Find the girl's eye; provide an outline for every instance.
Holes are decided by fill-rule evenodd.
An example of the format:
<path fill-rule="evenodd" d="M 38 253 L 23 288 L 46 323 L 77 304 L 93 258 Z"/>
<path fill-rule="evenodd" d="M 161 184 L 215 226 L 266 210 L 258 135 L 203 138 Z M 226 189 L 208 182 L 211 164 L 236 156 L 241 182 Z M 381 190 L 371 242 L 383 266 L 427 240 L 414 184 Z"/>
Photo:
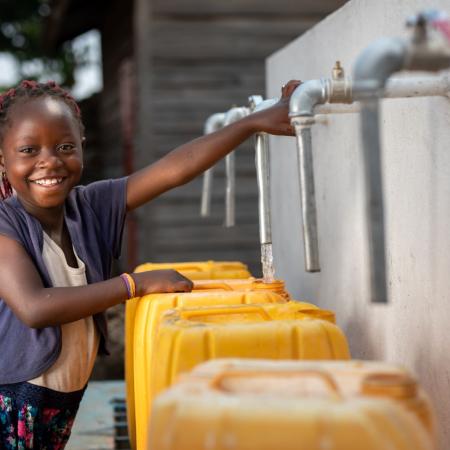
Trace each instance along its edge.
<path fill-rule="evenodd" d="M 32 154 L 37 151 L 36 150 L 36 149 L 32 147 L 24 147 L 19 149 L 19 152 L 27 154 Z"/>
<path fill-rule="evenodd" d="M 74 151 L 75 147 L 73 144 L 63 144 L 59 146 L 58 145 L 58 150 L 62 153 L 70 153 Z"/>

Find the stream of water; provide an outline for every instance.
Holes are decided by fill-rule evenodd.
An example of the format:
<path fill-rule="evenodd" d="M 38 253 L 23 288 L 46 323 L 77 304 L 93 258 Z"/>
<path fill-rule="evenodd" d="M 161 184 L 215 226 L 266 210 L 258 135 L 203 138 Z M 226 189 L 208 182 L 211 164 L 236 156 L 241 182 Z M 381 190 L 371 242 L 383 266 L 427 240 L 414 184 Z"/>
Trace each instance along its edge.
<path fill-rule="evenodd" d="M 275 273 L 274 268 L 273 261 L 272 242 L 267 244 L 261 244 L 261 258 L 263 278 L 263 283 L 271 283 L 275 281 Z"/>

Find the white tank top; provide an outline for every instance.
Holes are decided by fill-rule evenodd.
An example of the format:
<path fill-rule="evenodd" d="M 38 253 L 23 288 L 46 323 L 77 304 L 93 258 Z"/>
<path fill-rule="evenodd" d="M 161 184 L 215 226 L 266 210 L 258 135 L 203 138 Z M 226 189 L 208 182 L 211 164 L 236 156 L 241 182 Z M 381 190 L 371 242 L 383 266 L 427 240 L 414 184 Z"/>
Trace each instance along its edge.
<path fill-rule="evenodd" d="M 28 381 L 31 383 L 62 392 L 72 392 L 84 388 L 91 374 L 99 346 L 99 335 L 92 317 L 61 325 L 61 332 L 62 346 L 60 355 L 53 365 L 38 377 Z M 63 250 L 44 232 L 43 259 L 54 287 L 70 287 L 86 285 L 85 265 L 73 249 L 79 267 L 75 268 L 68 266 Z"/>

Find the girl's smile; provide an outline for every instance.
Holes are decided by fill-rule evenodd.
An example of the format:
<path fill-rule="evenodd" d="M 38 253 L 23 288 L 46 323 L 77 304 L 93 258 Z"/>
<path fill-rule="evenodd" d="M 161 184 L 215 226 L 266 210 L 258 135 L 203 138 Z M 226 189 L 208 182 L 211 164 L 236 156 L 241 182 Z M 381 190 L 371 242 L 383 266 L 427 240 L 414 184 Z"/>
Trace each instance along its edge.
<path fill-rule="evenodd" d="M 40 97 L 30 100 L 25 100 L 15 105 L 10 114 L 9 125 L 5 129 L 1 149 L 1 162 L 5 169 L 9 180 L 26 210 L 38 217 L 47 210 L 57 208 L 62 210 L 65 200 L 71 189 L 79 182 L 82 171 L 82 138 L 79 125 L 70 108 L 61 100 L 49 97 Z"/>

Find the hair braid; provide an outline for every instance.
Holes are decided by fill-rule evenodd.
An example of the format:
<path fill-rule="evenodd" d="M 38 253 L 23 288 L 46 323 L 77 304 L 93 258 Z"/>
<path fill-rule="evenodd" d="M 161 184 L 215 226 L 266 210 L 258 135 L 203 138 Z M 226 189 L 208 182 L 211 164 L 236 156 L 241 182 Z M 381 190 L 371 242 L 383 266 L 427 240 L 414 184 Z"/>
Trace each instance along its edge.
<path fill-rule="evenodd" d="M 45 83 L 41 83 L 31 80 L 23 80 L 17 87 L 9 89 L 9 90 L 0 96 L 0 140 L 3 140 L 3 133 L 5 125 L 8 123 L 10 108 L 17 103 L 38 97 L 48 96 L 60 99 L 66 103 L 72 111 L 80 127 L 81 134 L 84 132 L 84 127 L 82 122 L 80 109 L 74 98 L 70 94 L 70 93 L 62 88 L 55 81 L 49 81 Z"/>

